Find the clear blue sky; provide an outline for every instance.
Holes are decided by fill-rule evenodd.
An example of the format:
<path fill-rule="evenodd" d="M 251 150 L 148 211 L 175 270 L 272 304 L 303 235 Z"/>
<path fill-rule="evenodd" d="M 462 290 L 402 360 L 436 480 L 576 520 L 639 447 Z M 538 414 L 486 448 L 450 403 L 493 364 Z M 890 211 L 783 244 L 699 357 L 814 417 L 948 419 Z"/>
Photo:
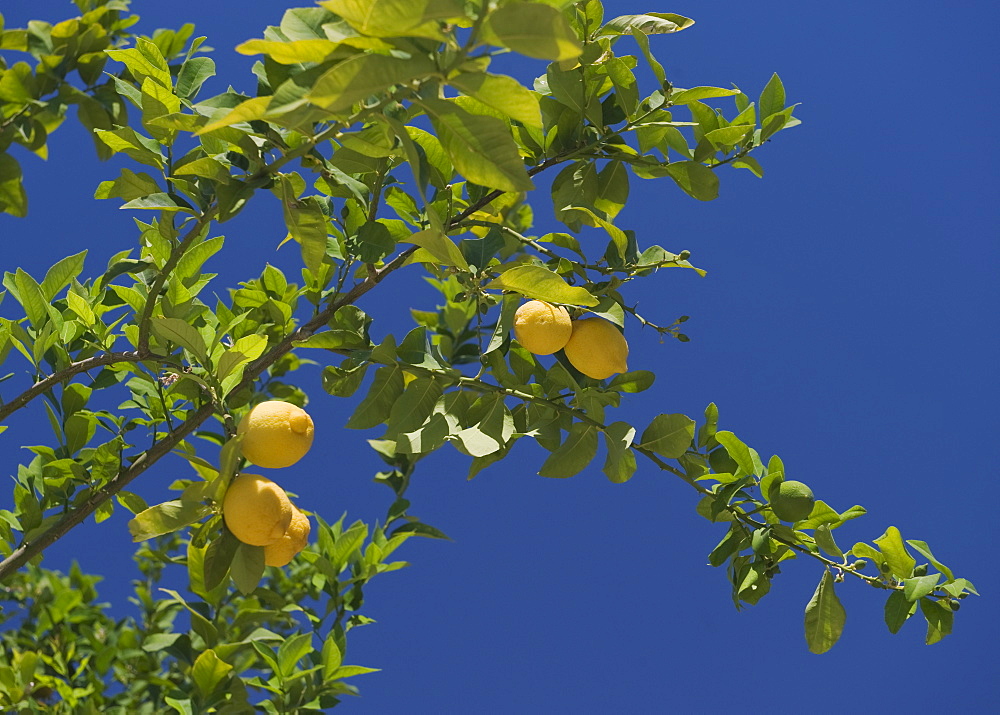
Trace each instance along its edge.
<path fill-rule="evenodd" d="M 922 620 L 915 619 L 894 637 L 884 628 L 881 596 L 855 583 L 838 587 L 849 616 L 842 641 L 823 657 L 807 653 L 801 614 L 821 574 L 814 562 L 790 562 L 760 605 L 735 613 L 724 572 L 704 564 L 721 531 L 694 514 L 694 493 L 671 477 L 643 466 L 629 484 L 612 486 L 595 467 L 568 481 L 537 477 L 543 451 L 526 443 L 509 459 L 466 482 L 467 459 L 448 449 L 421 464 L 410 494 L 414 513 L 451 536 L 455 542 L 410 541 L 402 554 L 414 567 L 373 582 L 365 613 L 379 622 L 351 634 L 349 661 L 384 669 L 361 680 L 363 697 L 342 710 L 374 714 L 404 708 L 415 713 L 767 712 L 986 711 L 998 703 L 996 514 L 998 248 L 995 50 L 996 7 L 982 2 L 737 3 L 731 0 L 652 7 L 632 0 L 611 0 L 607 16 L 661 9 L 693 16 L 699 24 L 681 34 L 654 38 L 653 47 L 676 86 L 736 84 L 753 96 L 777 70 L 803 122 L 758 152 L 766 177 L 725 169 L 720 199 L 707 205 L 688 198 L 667 181 L 632 183 L 632 200 L 616 223 L 637 231 L 640 244 L 687 250 L 709 276 L 666 270 L 626 294 L 643 312 L 667 322 L 686 313 L 691 343 L 660 343 L 654 333 L 630 326 L 631 367 L 658 371 L 655 388 L 630 400 L 616 418 L 643 424 L 662 411 L 698 415 L 710 400 L 719 404 L 722 423 L 766 456 L 779 453 L 791 477 L 809 483 L 818 497 L 842 509 L 860 502 L 870 514 L 837 530 L 841 546 L 874 539 L 891 523 L 907 538 L 926 540 L 940 559 L 975 583 L 984 597 L 965 600 L 952 637 L 926 648 Z M 24 157 L 33 213 L 25 222 L 0 216 L 4 271 L 20 266 L 37 275 L 57 258 L 89 246 L 88 275 L 100 272 L 109 255 L 135 243 L 131 219 L 113 203 L 90 200 L 95 186 L 118 170 L 98 163 L 82 130 L 66 126 L 53 136 L 49 163 Z M 322 394 L 315 371 L 303 373 L 320 439 L 286 484 L 324 517 L 379 518 L 388 504 L 389 491 L 370 481 L 380 462 L 364 441 L 372 434 L 341 429 L 354 404 Z M 145 30 L 193 21 L 208 38 L 221 74 L 210 87 L 251 89 L 250 62 L 230 49 L 281 18 L 279 2 L 135 2 Z M 125 514 L 75 531 L 45 559 L 49 567 L 64 567 L 76 556 L 85 569 L 108 574 L 101 595 L 123 609 L 132 569 Z M 219 273 L 217 292 L 272 262 L 297 272 L 294 252 L 273 250 L 284 234 L 278 203 L 262 197 L 260 210 L 223 227 L 235 254 L 206 266 Z M 376 317 L 374 336 L 407 330 L 406 308 L 435 305 L 413 273 L 360 306 Z M 37 443 L 47 428 L 40 412 L 35 425 L 18 425 L 1 437 L 0 470 L 11 475 L 25 455 L 16 445 Z M 3 3 L 8 26 L 71 16 L 70 2 Z M 160 464 L 136 490 L 153 502 L 184 466 L 179 459 Z M 538 233 L 558 229 L 543 194 L 536 205 Z M 544 71 L 521 63 L 511 71 L 524 78 Z"/>

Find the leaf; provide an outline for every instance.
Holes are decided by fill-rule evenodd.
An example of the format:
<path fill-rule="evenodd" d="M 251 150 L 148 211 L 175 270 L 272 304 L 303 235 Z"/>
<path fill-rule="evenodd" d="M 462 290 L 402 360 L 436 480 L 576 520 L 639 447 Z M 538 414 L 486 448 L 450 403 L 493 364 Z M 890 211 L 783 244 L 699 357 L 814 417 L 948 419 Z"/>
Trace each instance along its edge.
<path fill-rule="evenodd" d="M 897 633 L 908 618 L 914 614 L 917 608 L 917 603 L 907 601 L 902 591 L 896 590 L 891 593 L 886 602 L 884 609 L 884 619 L 889 630 L 893 634 Z"/>
<path fill-rule="evenodd" d="M 635 454 L 630 448 L 636 432 L 635 428 L 624 422 L 611 423 L 604 432 L 607 454 L 603 470 L 610 481 L 617 484 L 625 483 L 632 477 L 637 468 Z"/>
<path fill-rule="evenodd" d="M 375 377 L 364 400 L 360 403 L 345 426 L 354 429 L 364 429 L 376 426 L 387 420 L 390 414 L 392 406 L 403 392 L 404 388 L 403 372 L 397 365 L 380 367 L 376 372 Z"/>
<path fill-rule="evenodd" d="M 768 119 L 772 116 L 782 111 L 785 105 L 785 91 L 782 83 L 777 73 L 774 73 L 761 93 L 758 104 L 760 117 L 762 126 L 766 125 Z"/>
<path fill-rule="evenodd" d="M 94 194 L 94 199 L 120 198 L 129 201 L 156 193 L 161 193 L 161 189 L 154 178 L 144 172 L 134 173 L 127 168 L 123 168 L 120 177 L 113 181 L 105 181 L 100 184 Z"/>
<path fill-rule="evenodd" d="M 921 611 L 926 619 L 928 625 L 925 643 L 931 645 L 941 640 L 952 632 L 954 612 L 939 602 L 923 597 L 919 602 Z"/>
<path fill-rule="evenodd" d="M 599 36 L 612 36 L 628 34 L 639 32 L 644 35 L 674 33 L 692 26 L 696 22 L 689 18 L 671 13 L 655 13 L 650 13 L 620 16 L 611 20 L 600 29 Z"/>
<path fill-rule="evenodd" d="M 528 57 L 558 61 L 574 59 L 582 54 L 583 48 L 575 32 L 559 10 L 551 6 L 532 2 L 518 2 L 505 5 L 489 15 L 483 29 L 486 40 L 509 48 Z"/>
<path fill-rule="evenodd" d="M 595 456 L 598 444 L 598 430 L 596 426 L 583 422 L 577 422 L 572 424 L 565 440 L 561 446 L 549 455 L 538 472 L 539 476 L 557 478 L 566 478 L 574 476 L 585 468 Z"/>
<path fill-rule="evenodd" d="M 189 57 L 183 64 L 177 78 L 176 87 L 176 94 L 183 99 L 191 99 L 196 95 L 206 80 L 215 75 L 216 66 L 213 59 L 206 57 Z"/>
<path fill-rule="evenodd" d="M 471 114 L 452 102 L 445 100 L 427 99 L 419 101 L 419 106 L 425 110 L 445 151 L 457 171 L 470 181 L 488 187 L 513 192 L 534 190 L 534 186 L 528 174 L 516 143 L 504 122 L 493 117 Z"/>
<path fill-rule="evenodd" d="M 653 372 L 644 370 L 637 370 L 616 375 L 609 384 L 608 389 L 617 390 L 627 393 L 638 393 L 647 390 L 653 385 L 656 376 Z"/>
<path fill-rule="evenodd" d="M 467 272 L 470 267 L 458 246 L 442 231 L 432 228 L 414 234 L 400 242 L 414 244 L 424 249 L 443 266 L 455 266 Z"/>
<path fill-rule="evenodd" d="M 46 306 L 48 302 L 44 297 L 41 288 L 35 279 L 18 266 L 14 275 L 14 283 L 17 289 L 18 297 L 32 326 L 38 330 L 46 322 L 49 316 Z"/>
<path fill-rule="evenodd" d="M 230 568 L 230 572 L 234 582 L 241 593 L 247 596 L 255 590 L 263 574 L 265 566 L 264 559 L 264 547 L 239 543 Z"/>
<path fill-rule="evenodd" d="M 915 540 L 906 540 L 906 543 L 923 556 L 940 572 L 944 575 L 947 581 L 952 581 L 954 578 L 952 571 L 946 566 L 937 560 L 933 555 L 926 542 Z"/>
<path fill-rule="evenodd" d="M 240 544 L 237 538 L 227 529 L 223 529 L 222 533 L 210 543 L 205 554 L 203 582 L 206 590 L 211 591 L 222 584 L 230 570 L 230 568 Z"/>
<path fill-rule="evenodd" d="M 543 125 L 538 96 L 512 77 L 485 73 L 462 73 L 448 80 L 449 84 L 460 91 L 501 112 L 524 125 L 541 129 Z"/>
<path fill-rule="evenodd" d="M 356 30 L 364 35 L 378 37 L 423 36 L 437 37 L 440 33 L 435 26 L 437 22 L 465 18 L 463 4 L 454 0 L 322 0 L 319 4 L 345 20 Z M 433 27 L 423 27 L 432 22 Z"/>
<path fill-rule="evenodd" d="M 214 691 L 216 687 L 229 673 L 234 667 L 221 659 L 210 647 L 199 654 L 191 668 L 191 676 L 202 696 L 207 697 Z"/>
<path fill-rule="evenodd" d="M 27 214 L 27 196 L 22 183 L 22 173 L 19 163 L 7 153 L 0 151 L 0 210 L 14 216 L 24 218 Z"/>
<path fill-rule="evenodd" d="M 834 558 L 843 558 L 843 553 L 837 545 L 831 532 L 829 524 L 824 524 L 817 527 L 814 533 L 814 537 L 818 546 L 827 554 Z"/>
<path fill-rule="evenodd" d="M 210 507 L 198 502 L 190 502 L 179 500 L 174 500 L 151 507 L 139 513 L 129 522 L 128 526 L 134 542 L 142 541 L 147 539 L 176 531 L 183 527 L 198 521 L 211 512 Z"/>
<path fill-rule="evenodd" d="M 290 235 L 300 246 L 303 262 L 307 269 L 315 275 L 319 273 L 327 248 L 327 223 L 326 218 L 315 196 L 300 201 L 295 199 L 290 179 L 283 177 L 282 190 L 284 217 Z"/>
<path fill-rule="evenodd" d="M 194 214 L 195 210 L 185 201 L 179 197 L 168 194 L 163 192 L 155 193 L 139 198 L 131 200 L 121 206 L 120 210 L 152 210 L 172 212 L 177 211 Z"/>
<path fill-rule="evenodd" d="M 489 289 L 514 291 L 530 298 L 567 305 L 592 307 L 599 304 L 599 300 L 582 287 L 570 287 L 562 277 L 546 268 L 533 265 L 520 265 L 506 270 L 484 287 Z"/>
<path fill-rule="evenodd" d="M 295 635 L 283 641 L 277 650 L 278 672 L 285 678 L 289 678 L 295 671 L 296 663 L 312 651 L 312 632 L 308 632 Z"/>
<path fill-rule="evenodd" d="M 352 677 L 359 675 L 371 673 L 380 671 L 380 669 L 354 665 L 341 666 L 334 674 L 333 679 L 340 679 Z"/>
<path fill-rule="evenodd" d="M 405 59 L 376 54 L 362 54 L 346 60 L 336 65 L 321 76 L 306 97 L 312 103 L 334 114 L 347 114 L 356 103 L 371 95 L 380 93 L 393 85 L 402 84 L 435 72 L 436 68 L 427 57 L 418 55 Z"/>
<path fill-rule="evenodd" d="M 910 602 L 915 602 L 933 592 L 941 577 L 940 573 L 926 575 L 907 578 L 902 581 L 903 587 L 903 594 L 906 600 Z"/>
<path fill-rule="evenodd" d="M 272 98 L 271 96 L 263 96 L 246 100 L 221 117 L 207 124 L 194 132 L 194 136 L 200 136 L 234 124 L 262 119 L 265 115 Z"/>
<path fill-rule="evenodd" d="M 643 433 L 640 443 L 641 447 L 652 451 L 666 458 L 677 458 L 683 455 L 691 445 L 694 435 L 695 422 L 683 414 L 663 414 L 656 416 Z"/>
<path fill-rule="evenodd" d="M 150 324 L 152 331 L 163 341 L 177 344 L 189 351 L 204 363 L 208 363 L 207 350 L 204 340 L 198 330 L 183 320 L 176 318 L 157 317 L 152 320 Z"/>
<path fill-rule="evenodd" d="M 916 562 L 914 558 L 907 552 L 898 529 L 891 525 L 882 536 L 874 540 L 894 576 L 899 579 L 907 579 L 911 577 Z"/>
<path fill-rule="evenodd" d="M 669 97 L 669 102 L 675 105 L 679 105 L 708 98 L 713 98 L 729 96 L 740 94 L 740 90 L 736 89 L 728 89 L 713 87 L 702 86 L 689 89 L 675 90 Z"/>
<path fill-rule="evenodd" d="M 106 54 L 114 60 L 124 63 L 140 85 L 148 77 L 163 87 L 171 90 L 172 84 L 170 70 L 159 48 L 150 40 L 143 37 L 138 37 L 134 48 L 123 50 L 106 50 Z"/>
<path fill-rule="evenodd" d="M 715 436 L 717 440 L 745 474 L 755 474 L 755 465 L 752 456 L 748 447 L 731 432 L 722 430 L 716 432 Z"/>
<path fill-rule="evenodd" d="M 826 652 L 839 640 L 846 620 L 846 613 L 834 590 L 833 578 L 829 570 L 824 569 L 823 575 L 805 611 L 805 635 L 809 649 L 812 653 L 819 654 Z"/>
<path fill-rule="evenodd" d="M 341 45 L 331 40 L 318 38 L 289 41 L 272 41 L 260 39 L 249 40 L 237 46 L 234 50 L 243 55 L 263 54 L 280 64 L 288 65 L 309 62 L 321 63 Z"/>
<path fill-rule="evenodd" d="M 673 162 L 666 165 L 666 170 L 669 176 L 674 179 L 680 188 L 694 198 L 701 201 L 709 201 L 718 198 L 719 180 L 715 172 L 699 162 L 689 161 Z"/>

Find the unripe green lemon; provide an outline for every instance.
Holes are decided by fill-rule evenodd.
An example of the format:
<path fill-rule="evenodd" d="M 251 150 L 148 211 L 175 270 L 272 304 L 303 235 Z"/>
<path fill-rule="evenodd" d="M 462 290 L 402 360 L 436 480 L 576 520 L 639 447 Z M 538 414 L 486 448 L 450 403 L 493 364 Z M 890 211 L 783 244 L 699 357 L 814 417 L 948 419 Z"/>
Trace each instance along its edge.
<path fill-rule="evenodd" d="M 284 535 L 277 541 L 264 547 L 264 561 L 267 566 L 283 567 L 289 563 L 298 553 L 304 549 L 308 542 L 308 537 L 311 530 L 309 519 L 293 505 L 293 509 L 291 521 Z"/>
<path fill-rule="evenodd" d="M 292 519 L 294 509 L 284 490 L 277 484 L 263 476 L 243 473 L 239 475 L 229 486 L 223 499 L 223 516 L 228 529 L 242 542 L 250 545 L 265 546 L 277 542 L 287 531 Z"/>
<path fill-rule="evenodd" d="M 294 464 L 306 454 L 312 445 L 314 434 L 313 421 L 307 412 L 293 404 L 281 401 L 265 401 L 252 408 L 241 420 L 236 433 L 244 436 L 241 445 L 243 456 L 257 466 L 268 468 L 282 468 Z"/>
<path fill-rule="evenodd" d="M 596 379 L 605 379 L 616 373 L 623 373 L 627 371 L 628 345 L 623 335 L 614 324 L 601 318 L 593 317 L 572 322 L 572 334 L 564 349 L 565 356 L 573 366 L 583 374 Z"/>
<path fill-rule="evenodd" d="M 573 329 L 569 313 L 565 308 L 537 300 L 531 300 L 521 305 L 515 313 L 513 330 L 516 340 L 529 352 L 536 355 L 550 355 L 563 348 L 570 338 Z"/>
<path fill-rule="evenodd" d="M 815 501 L 812 491 L 807 485 L 798 481 L 782 481 L 777 492 L 771 497 L 771 506 L 774 513 L 781 520 L 794 523 L 808 517 L 813 508 Z"/>

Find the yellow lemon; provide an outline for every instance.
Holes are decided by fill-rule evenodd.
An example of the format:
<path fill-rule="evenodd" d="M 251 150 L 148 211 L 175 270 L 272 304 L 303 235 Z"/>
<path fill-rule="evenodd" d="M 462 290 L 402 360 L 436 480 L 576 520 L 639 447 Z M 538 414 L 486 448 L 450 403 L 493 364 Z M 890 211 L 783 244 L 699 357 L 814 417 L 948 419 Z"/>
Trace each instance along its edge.
<path fill-rule="evenodd" d="M 520 306 L 515 313 L 513 330 L 516 340 L 529 352 L 536 355 L 550 355 L 563 348 L 570 338 L 572 331 L 572 323 L 568 312 L 565 308 L 537 300 L 532 300 Z"/>
<path fill-rule="evenodd" d="M 280 468 L 289 466 L 300 460 L 310 450 L 314 435 L 314 424 L 308 413 L 293 404 L 281 401 L 265 401 L 255 406 L 243 417 L 238 426 L 237 433 L 243 435 L 241 446 L 243 456 L 257 466 L 268 468 Z"/>
<path fill-rule="evenodd" d="M 228 529 L 242 542 L 250 545 L 265 546 L 277 542 L 287 531 L 292 519 L 294 509 L 284 490 L 277 484 L 263 476 L 243 473 L 230 484 L 223 499 L 223 516 Z"/>
<path fill-rule="evenodd" d="M 808 517 L 814 507 L 815 501 L 813 493 L 807 485 L 798 481 L 782 481 L 776 492 L 771 494 L 771 506 L 774 513 L 780 520 L 794 523 Z"/>
<path fill-rule="evenodd" d="M 283 567 L 289 563 L 298 553 L 304 549 L 308 542 L 308 538 L 311 528 L 309 519 L 293 505 L 292 519 L 286 532 L 277 542 L 264 547 L 264 561 L 267 566 Z"/>
<path fill-rule="evenodd" d="M 623 335 L 614 324 L 601 318 L 593 317 L 572 322 L 572 334 L 564 349 L 566 357 L 573 366 L 583 374 L 596 379 L 604 379 L 614 374 L 627 372 L 628 345 Z"/>

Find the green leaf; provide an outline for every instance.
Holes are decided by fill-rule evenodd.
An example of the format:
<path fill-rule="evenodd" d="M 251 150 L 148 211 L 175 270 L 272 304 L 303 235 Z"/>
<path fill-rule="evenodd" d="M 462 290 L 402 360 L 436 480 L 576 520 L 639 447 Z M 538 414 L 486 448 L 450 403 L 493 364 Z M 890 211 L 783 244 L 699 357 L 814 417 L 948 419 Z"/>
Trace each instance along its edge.
<path fill-rule="evenodd" d="M 909 617 L 915 613 L 918 605 L 914 602 L 908 602 L 902 591 L 896 590 L 891 593 L 886 602 L 884 609 L 884 619 L 890 632 L 894 634 L 898 632 Z"/>
<path fill-rule="evenodd" d="M 900 580 L 911 578 L 916 561 L 907 551 L 903 543 L 899 530 L 891 525 L 882 536 L 874 540 L 884 557 L 893 575 Z"/>
<path fill-rule="evenodd" d="M 666 170 L 669 176 L 674 179 L 680 188 L 694 198 L 701 201 L 709 201 L 718 198 L 719 180 L 715 172 L 698 162 L 690 161 L 674 162 L 666 165 Z"/>
<path fill-rule="evenodd" d="M 643 433 L 640 443 L 641 447 L 652 451 L 666 458 L 677 458 L 683 455 L 691 445 L 694 434 L 695 422 L 683 414 L 663 414 L 656 416 Z"/>
<path fill-rule="evenodd" d="M 626 15 L 616 17 L 603 26 L 599 32 L 599 36 L 616 36 L 638 32 L 644 35 L 674 33 L 692 26 L 696 22 L 689 18 L 671 13 L 653 13 Z"/>
<path fill-rule="evenodd" d="M 843 558 L 843 553 L 836 543 L 832 534 L 829 524 L 824 524 L 817 527 L 814 533 L 814 537 L 817 544 L 823 552 L 834 558 Z"/>
<path fill-rule="evenodd" d="M 604 430 L 604 434 L 607 451 L 607 456 L 602 470 L 611 482 L 619 484 L 627 482 L 633 475 L 637 467 L 635 453 L 630 449 L 636 432 L 635 428 L 624 422 L 619 421 L 611 424 Z"/>
<path fill-rule="evenodd" d="M 462 73 L 448 80 L 449 84 L 468 96 L 474 97 L 484 104 L 501 112 L 524 125 L 541 129 L 543 125 L 539 104 L 538 95 L 522 85 L 516 80 L 508 76 L 483 73 Z"/>
<path fill-rule="evenodd" d="M 139 513 L 129 522 L 128 526 L 134 542 L 142 541 L 147 539 L 176 531 L 200 520 L 211 512 L 211 508 L 201 503 L 174 500 L 151 507 Z"/>
<path fill-rule="evenodd" d="M 689 89 L 675 90 L 669 97 L 669 102 L 675 105 L 679 105 L 708 98 L 713 98 L 729 96 L 740 94 L 740 90 L 736 89 L 728 89 L 713 87 L 702 86 Z"/>
<path fill-rule="evenodd" d="M 404 389 L 404 382 L 403 371 L 396 365 L 381 367 L 377 370 L 373 381 L 365 398 L 358 406 L 346 425 L 350 429 L 364 429 L 376 426 L 386 421 L 389 417 L 393 405 L 402 394 Z"/>
<path fill-rule="evenodd" d="M 762 127 L 766 124 L 768 119 L 772 116 L 782 111 L 785 106 L 785 91 L 779 76 L 775 72 L 770 79 L 760 95 L 758 106 Z"/>
<path fill-rule="evenodd" d="M 933 555 L 926 542 L 917 540 L 906 540 L 906 543 L 923 556 L 940 572 L 945 576 L 946 581 L 952 581 L 954 578 L 952 571 L 946 566 L 937 560 Z"/>
<path fill-rule="evenodd" d="M 319 4 L 345 20 L 356 30 L 364 35 L 378 37 L 422 36 L 436 37 L 440 34 L 436 22 L 462 19 L 465 15 L 463 4 L 455 0 L 322 0 Z"/>
<path fill-rule="evenodd" d="M 636 114 L 639 104 L 639 92 L 636 79 L 631 69 L 621 57 L 612 57 L 605 64 L 608 75 L 614 85 L 618 103 L 627 116 L 631 118 Z"/>
<path fill-rule="evenodd" d="M 120 209 L 125 210 L 152 210 L 172 212 L 177 211 L 194 214 L 194 210 L 187 202 L 180 198 L 163 192 L 159 192 L 129 201 L 121 206 Z"/>
<path fill-rule="evenodd" d="M 746 168 L 759 178 L 764 177 L 764 170 L 756 158 L 749 156 L 745 156 L 730 163 L 735 168 Z"/>
<path fill-rule="evenodd" d="M 316 198 L 312 197 L 302 200 L 296 200 L 290 179 L 286 176 L 282 182 L 283 209 L 286 226 L 291 237 L 300 245 L 303 262 L 307 269 L 315 275 L 319 273 L 320 267 L 326 255 L 327 239 L 327 223 L 326 218 Z"/>
<path fill-rule="evenodd" d="M 401 242 L 415 244 L 423 249 L 433 257 L 440 265 L 457 267 L 467 272 L 471 268 L 458 246 L 442 231 L 432 228 L 414 234 Z M 423 260 L 418 255 L 413 260 L 418 261 Z"/>
<path fill-rule="evenodd" d="M 548 5 L 531 2 L 518 2 L 505 5 L 489 15 L 483 29 L 485 40 L 504 46 L 529 57 L 557 61 L 568 60 L 581 56 L 583 47 L 572 28 L 559 10 Z"/>
<path fill-rule="evenodd" d="M 124 63 L 140 85 L 148 77 L 163 87 L 172 89 L 171 75 L 167 63 L 159 49 L 151 40 L 139 36 L 136 41 L 136 47 L 124 50 L 106 50 L 106 54 L 114 60 Z"/>
<path fill-rule="evenodd" d="M 951 633 L 953 624 L 954 612 L 939 602 L 923 597 L 919 602 L 921 611 L 925 618 L 928 625 L 925 643 L 931 645 L 938 642 Z"/>
<path fill-rule="evenodd" d="M 616 375 L 609 384 L 608 389 L 617 390 L 627 393 L 638 393 L 650 388 L 653 384 L 655 380 L 655 373 L 644 370 L 638 370 Z"/>
<path fill-rule="evenodd" d="M 223 529 L 222 533 L 210 543 L 205 554 L 203 582 L 204 588 L 208 591 L 214 590 L 225 580 L 240 544 L 237 538 L 227 529 Z"/>
<path fill-rule="evenodd" d="M 215 62 L 209 57 L 189 57 L 183 64 L 177 78 L 176 87 L 176 94 L 183 99 L 192 99 L 198 92 L 206 80 L 215 75 Z"/>
<path fill-rule="evenodd" d="M 396 400 L 391 409 L 386 425 L 385 439 L 396 439 L 399 434 L 410 432 L 419 428 L 430 415 L 443 392 L 442 384 L 433 377 L 419 377 L 408 384 L 400 398 Z"/>
<path fill-rule="evenodd" d="M 100 184 L 94 194 L 95 199 L 119 198 L 128 201 L 158 193 L 163 193 L 155 179 L 144 172 L 134 173 L 127 168 L 123 168 L 120 177 L 113 181 L 105 181 Z"/>
<path fill-rule="evenodd" d="M 165 159 L 156 142 L 138 134 L 132 129 L 127 127 L 110 130 L 95 129 L 94 133 L 96 137 L 114 152 L 124 153 L 131 158 L 140 163 L 163 170 L 165 163 Z"/>
<path fill-rule="evenodd" d="M 445 151 L 457 171 L 470 181 L 480 185 L 511 192 L 530 191 L 534 186 L 528 174 L 516 143 L 504 122 L 493 117 L 471 114 L 454 103 L 446 100 L 427 99 L 419 101 L 419 106 L 425 110 Z"/>
<path fill-rule="evenodd" d="M 598 305 L 599 300 L 582 287 L 570 287 L 561 276 L 543 267 L 534 265 L 519 265 L 505 271 L 485 286 L 489 289 L 515 291 L 529 298 L 567 305 L 592 307 Z"/>
<path fill-rule="evenodd" d="M 636 27 L 630 27 L 629 31 L 639 46 L 659 85 L 662 87 L 666 85 L 666 79 L 665 72 L 661 64 L 654 57 L 650 49 L 648 36 Z"/>
<path fill-rule="evenodd" d="M 176 318 L 157 317 L 151 320 L 150 326 L 154 334 L 164 341 L 177 344 L 191 352 L 204 364 L 208 363 L 207 350 L 204 340 L 198 330 L 183 320 Z"/>
<path fill-rule="evenodd" d="M 24 218 L 27 214 L 27 196 L 22 183 L 22 173 L 19 163 L 10 155 L 0 151 L 0 210 L 14 216 Z"/>
<path fill-rule="evenodd" d="M 277 650 L 278 672 L 285 678 L 290 677 L 295 671 L 296 664 L 312 650 L 312 633 L 308 632 L 295 635 L 283 641 Z"/>
<path fill-rule="evenodd" d="M 426 56 L 418 55 L 405 59 L 376 54 L 361 54 L 337 64 L 320 77 L 306 97 L 314 104 L 334 114 L 348 114 L 356 103 L 371 95 L 380 93 L 394 85 L 403 84 L 435 72 L 436 67 Z"/>
<path fill-rule="evenodd" d="M 549 455 L 537 473 L 542 477 L 563 478 L 572 477 L 584 469 L 592 460 L 596 454 L 598 443 L 598 430 L 596 426 L 582 422 L 572 424 L 565 440 L 561 446 Z"/>
<path fill-rule="evenodd" d="M 49 315 L 46 307 L 47 303 L 42 292 L 41 288 L 35 279 L 18 266 L 14 276 L 14 283 L 17 289 L 18 297 L 32 326 L 38 329 L 47 321 Z"/>
<path fill-rule="evenodd" d="M 342 654 L 337 644 L 334 632 L 332 630 L 324 643 L 321 653 L 321 661 L 323 668 L 323 678 L 324 682 L 332 681 L 336 672 L 340 668 L 342 661 Z"/>
<path fill-rule="evenodd" d="M 272 96 L 262 96 L 246 100 L 219 118 L 207 124 L 194 132 L 194 136 L 201 136 L 225 127 L 244 122 L 263 119 L 267 112 L 268 107 L 272 99 Z"/>
<path fill-rule="evenodd" d="M 755 465 L 749 447 L 736 437 L 732 432 L 726 431 L 717 431 L 715 435 L 718 442 L 724 447 L 726 451 L 744 473 L 749 475 L 756 473 Z"/>
<path fill-rule="evenodd" d="M 824 569 L 823 575 L 805 611 L 805 636 L 810 652 L 820 654 L 829 650 L 840 638 L 846 618 L 846 612 L 835 592 L 833 578 L 829 570 Z"/>
<path fill-rule="evenodd" d="M 354 665 L 341 666 L 334 674 L 333 679 L 340 679 L 352 677 L 359 675 L 371 673 L 380 671 L 380 669 Z"/>
<path fill-rule="evenodd" d="M 272 41 L 260 39 L 253 39 L 238 45 L 235 49 L 239 54 L 246 55 L 264 54 L 279 64 L 288 65 L 309 62 L 321 63 L 341 45 L 331 40 L 317 38 L 289 41 Z"/>
<path fill-rule="evenodd" d="M 213 649 L 206 649 L 199 654 L 191 668 L 191 676 L 203 698 L 207 697 L 214 691 L 216 687 L 229 673 L 234 667 L 220 659 Z"/>
<path fill-rule="evenodd" d="M 240 543 L 236 551 L 230 568 L 230 572 L 234 582 L 241 593 L 247 596 L 255 590 L 263 574 L 265 566 L 264 559 L 264 547 Z"/>
<path fill-rule="evenodd" d="M 902 581 L 903 587 L 903 594 L 906 600 L 910 602 L 915 602 L 933 592 L 941 577 L 940 573 L 926 575 L 907 578 Z"/>

